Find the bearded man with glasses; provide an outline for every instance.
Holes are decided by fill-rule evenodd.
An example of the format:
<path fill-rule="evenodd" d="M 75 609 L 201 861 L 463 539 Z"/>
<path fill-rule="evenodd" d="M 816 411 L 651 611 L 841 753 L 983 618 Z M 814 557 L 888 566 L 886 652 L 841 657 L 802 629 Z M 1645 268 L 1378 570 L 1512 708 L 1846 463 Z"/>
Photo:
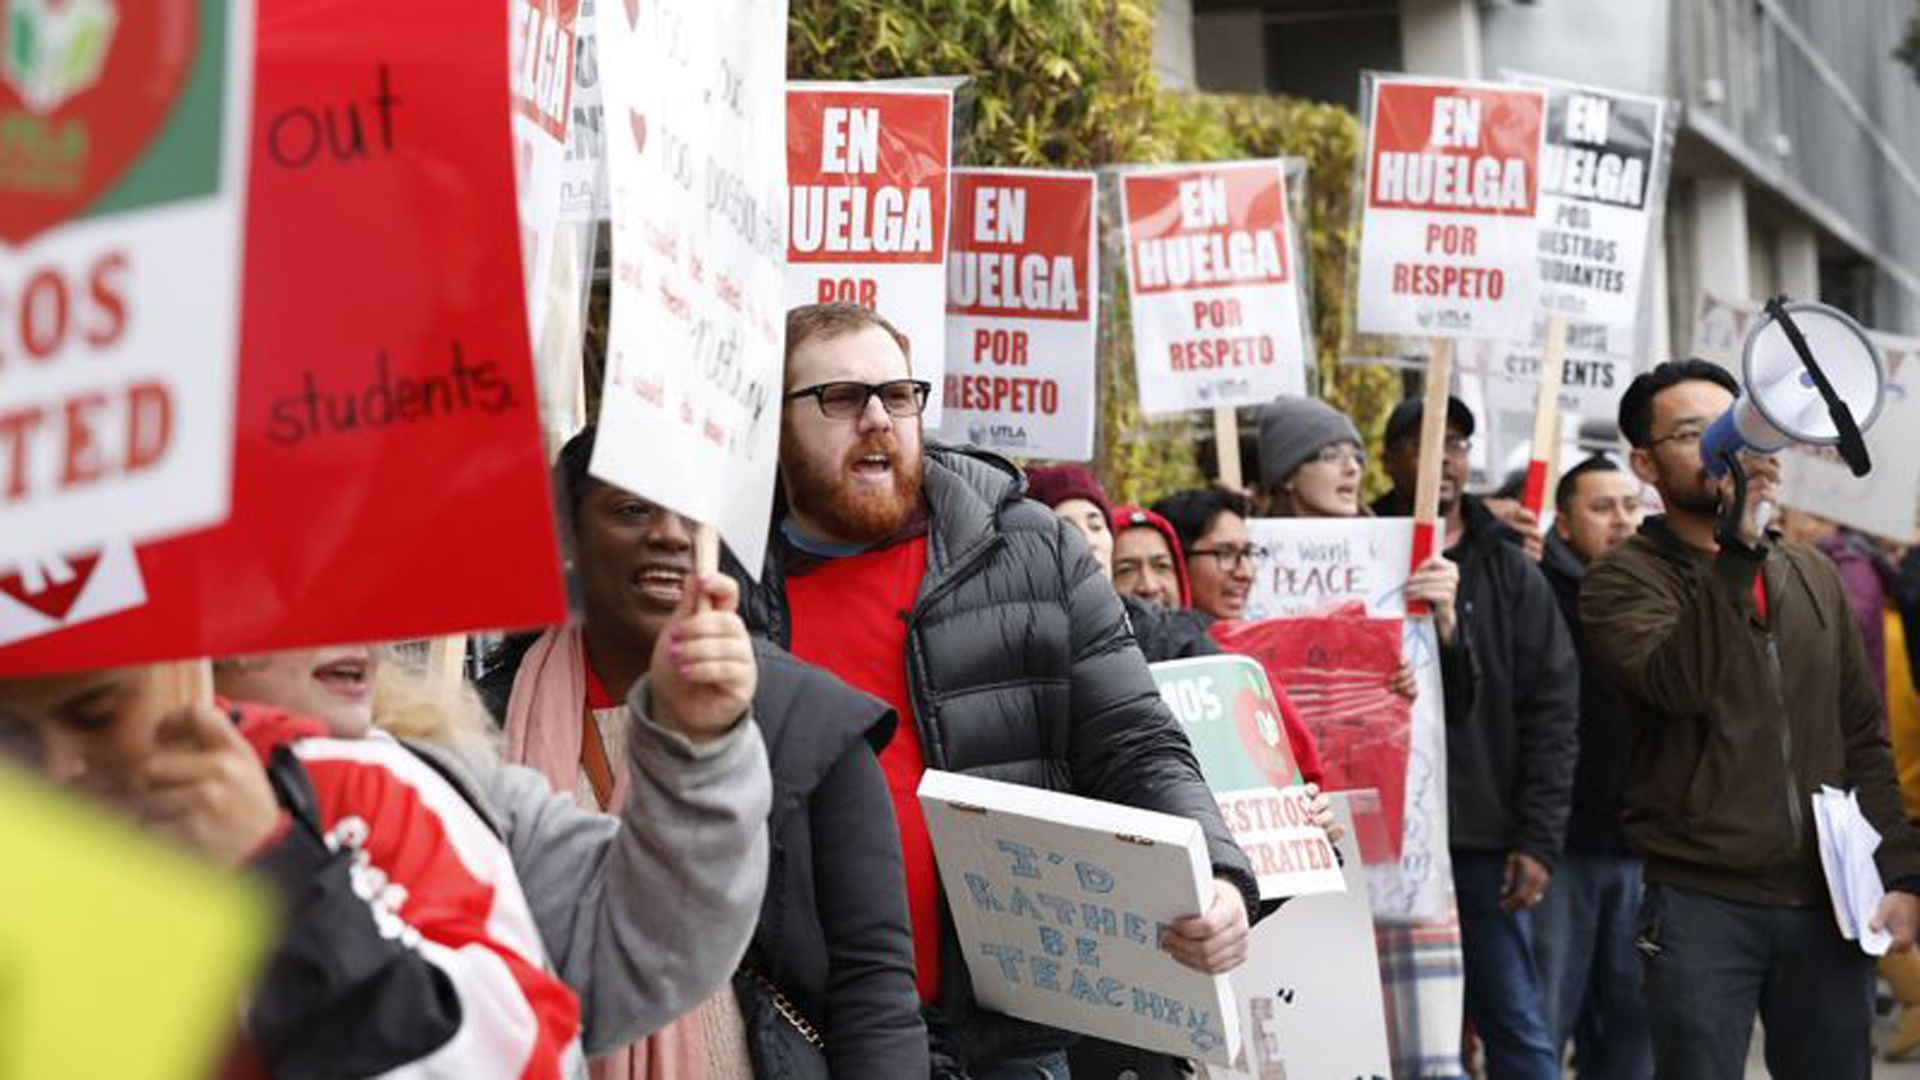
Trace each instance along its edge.
<path fill-rule="evenodd" d="M 930 841 L 915 793 L 925 768 L 958 771 L 1177 814 L 1202 824 L 1216 880 L 1207 910 L 1170 927 L 1161 945 L 1178 960 L 1201 972 L 1224 973 L 1245 960 L 1249 915 L 1260 910 L 1255 876 L 1224 825 L 1182 731 L 1160 697 L 1106 575 L 1075 528 L 1025 496 L 1021 472 L 994 455 L 926 444 L 920 418 L 931 387 L 910 377 L 910 342 L 878 313 L 842 302 L 796 308 L 788 314 L 780 493 L 768 556 L 757 582 L 742 579 L 742 613 L 752 628 L 891 705 L 902 722 L 881 758 L 901 833 L 919 994 L 928 1012 L 938 1075 L 964 1070 L 974 1079 L 1068 1074 L 1065 1033 L 984 1010 L 976 1004 L 941 899 Z"/>

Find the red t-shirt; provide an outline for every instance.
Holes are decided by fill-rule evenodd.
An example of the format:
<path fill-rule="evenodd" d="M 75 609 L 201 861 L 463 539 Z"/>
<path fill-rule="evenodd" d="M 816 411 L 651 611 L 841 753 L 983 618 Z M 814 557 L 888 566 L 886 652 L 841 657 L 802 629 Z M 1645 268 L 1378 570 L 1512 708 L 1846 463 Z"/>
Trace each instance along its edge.
<path fill-rule="evenodd" d="M 939 889 L 931 841 L 915 794 L 925 766 L 910 690 L 906 662 L 907 619 L 917 597 L 926 566 L 926 539 L 924 535 L 877 550 L 825 560 L 786 580 L 792 630 L 791 652 L 889 704 L 900 718 L 894 734 L 879 759 L 891 792 L 903 853 L 915 954 L 917 988 L 923 1002 L 938 1000 L 940 934 Z"/>

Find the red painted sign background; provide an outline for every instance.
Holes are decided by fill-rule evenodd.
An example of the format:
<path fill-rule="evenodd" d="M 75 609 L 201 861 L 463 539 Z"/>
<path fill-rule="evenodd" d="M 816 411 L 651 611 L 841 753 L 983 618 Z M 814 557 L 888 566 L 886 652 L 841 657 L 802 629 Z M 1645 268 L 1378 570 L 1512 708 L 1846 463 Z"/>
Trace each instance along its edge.
<path fill-rule="evenodd" d="M 950 161 L 951 101 L 946 95 L 932 92 L 872 92 L 794 88 L 787 93 L 788 188 L 861 189 L 870 201 L 889 188 L 904 196 L 915 188 L 926 191 L 931 209 L 931 249 L 922 251 L 843 251 L 799 248 L 794 227 L 790 225 L 788 260 L 794 263 L 878 264 L 889 263 L 944 264 L 948 226 L 948 169 Z M 878 116 L 877 167 L 874 171 L 837 171 L 826 167 L 824 142 L 827 109 L 854 111 L 875 110 Z M 854 128 L 836 128 L 835 150 L 850 167 L 859 156 Z M 824 230 L 830 234 L 846 232 L 830 223 Z"/>
<path fill-rule="evenodd" d="M 955 172 L 952 179 L 954 209 L 948 259 L 969 252 L 1024 258 L 1030 256 L 1043 257 L 1050 266 L 1058 259 L 1071 260 L 1076 306 L 1070 312 L 1025 306 L 1015 307 L 978 302 L 964 307 L 949 297 L 948 312 L 956 314 L 1067 321 L 1085 321 L 1089 303 L 1088 250 L 1093 221 L 1094 186 L 1079 177 L 996 172 Z M 1018 240 L 984 239 L 977 236 L 976 197 L 982 188 L 1018 191 L 1024 195 L 1024 235 Z M 1017 282 L 1003 287 L 1017 289 Z"/>
<path fill-rule="evenodd" d="M 1264 284 L 1286 284 L 1290 274 L 1285 223 L 1285 192 L 1279 172 L 1269 164 L 1238 166 L 1222 166 L 1179 172 L 1155 172 L 1124 176 L 1130 263 L 1134 277 L 1133 291 L 1142 294 L 1190 291 Z M 1183 286 L 1168 284 L 1150 285 L 1140 281 L 1137 246 L 1145 241 L 1183 236 L 1221 236 L 1260 232 L 1270 233 L 1280 258 L 1278 274 L 1240 278 L 1224 283 Z M 1227 198 L 1227 223 L 1200 229 L 1188 228 L 1182 221 L 1180 190 L 1182 183 L 1211 178 L 1223 182 Z"/>
<path fill-rule="evenodd" d="M 510 143 L 506 19 L 460 0 L 414 0 L 401 6 L 360 0 L 261 0 L 232 518 L 222 527 L 139 549 L 149 600 L 142 606 L 0 650 L 0 675 L 559 622 L 565 605 L 523 308 Z M 276 154 L 309 119 L 340 135 L 306 160 Z"/>
<path fill-rule="evenodd" d="M 1363 850 L 1385 840 L 1386 851 L 1362 851 L 1368 864 L 1399 858 L 1404 830 L 1407 767 L 1411 736 L 1411 703 L 1390 688 L 1390 679 L 1401 666 L 1401 619 L 1366 618 L 1356 607 L 1325 616 L 1216 624 L 1212 632 L 1225 648 L 1255 658 L 1265 667 L 1273 684 L 1284 688 L 1313 736 L 1328 790 L 1374 789 L 1379 795 L 1386 821 L 1383 835 L 1360 834 Z"/>
<path fill-rule="evenodd" d="M 1382 198 L 1376 190 L 1367 192 L 1368 207 L 1401 208 L 1441 215 L 1455 214 L 1531 217 L 1536 213 L 1539 182 L 1539 145 L 1545 118 L 1545 99 L 1533 90 L 1497 91 L 1471 86 L 1396 83 L 1380 87 L 1373 124 L 1371 184 L 1379 184 L 1379 156 L 1384 153 L 1422 153 L 1449 157 L 1515 159 L 1526 162 L 1526 205 L 1506 211 L 1467 206 L 1430 207 Z M 1459 98 L 1478 102 L 1483 114 L 1477 145 L 1469 147 L 1432 145 L 1436 100 L 1441 98 Z"/>

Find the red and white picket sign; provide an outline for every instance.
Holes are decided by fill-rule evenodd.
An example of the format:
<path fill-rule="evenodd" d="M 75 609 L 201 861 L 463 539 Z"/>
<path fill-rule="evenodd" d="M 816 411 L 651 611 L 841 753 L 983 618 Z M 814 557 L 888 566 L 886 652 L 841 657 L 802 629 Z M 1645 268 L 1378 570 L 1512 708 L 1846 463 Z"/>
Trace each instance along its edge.
<path fill-rule="evenodd" d="M 1098 279 L 1094 221 L 1096 177 L 1093 173 L 1002 169 L 956 169 L 953 173 L 954 222 L 948 256 L 947 373 L 944 422 L 946 439 L 1027 458 L 1084 461 L 1092 458 L 1096 399 Z"/>
<path fill-rule="evenodd" d="M 1538 268 L 1537 221 L 1546 96 L 1541 90 L 1510 85 L 1391 76 L 1372 80 L 1359 259 L 1356 329 L 1361 334 L 1425 337 L 1531 339 Z"/>
<path fill-rule="evenodd" d="M 136 4 L 14 3 L 7 10 L 5 75 L 0 78 L 0 325 L 0 572 L 36 579 L 41 559 L 58 568 L 71 555 L 134 538 L 158 538 L 217 523 L 228 515 L 254 35 L 251 0 L 148 0 Z M 300 136 L 298 127 L 279 131 L 284 144 Z"/>
<path fill-rule="evenodd" d="M 952 95 L 947 89 L 908 88 L 878 83 L 794 83 L 788 88 L 786 144 L 789 193 L 787 299 L 792 306 L 830 301 L 849 301 L 877 310 L 909 339 L 913 375 L 934 385 L 924 418 L 929 429 L 941 424 L 946 324 L 946 272 Z"/>
<path fill-rule="evenodd" d="M 1307 353 L 1283 162 L 1273 160 L 1131 169 L 1121 175 L 1122 216 L 1128 260 L 1128 284 L 1141 410 L 1150 415 L 1263 403 L 1282 393 L 1304 394 Z"/>
<path fill-rule="evenodd" d="M 260 0 L 245 286 L 235 427 L 232 515 L 223 526 L 139 547 L 135 568 L 114 551 L 62 550 L 60 563 L 0 582 L 5 601 L 31 596 L 38 633 L 0 649 L 0 676 L 559 622 L 567 614 L 523 310 L 510 137 L 507 20 L 460 0 Z M 327 141 L 326 128 L 361 136 Z"/>

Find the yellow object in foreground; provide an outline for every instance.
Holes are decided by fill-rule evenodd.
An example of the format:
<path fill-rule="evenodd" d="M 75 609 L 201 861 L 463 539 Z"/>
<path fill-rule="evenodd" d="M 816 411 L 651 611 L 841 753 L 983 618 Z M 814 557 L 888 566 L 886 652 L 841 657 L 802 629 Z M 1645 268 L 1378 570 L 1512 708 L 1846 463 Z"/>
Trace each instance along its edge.
<path fill-rule="evenodd" d="M 237 1029 L 240 1002 L 268 944 L 271 920 L 265 892 L 239 876 L 202 865 L 102 811 L 89 807 L 0 761 L 0 860 L 5 882 L 0 888 L 0 1080 L 112 1077 L 116 1080 L 198 1080 L 216 1069 Z"/>

